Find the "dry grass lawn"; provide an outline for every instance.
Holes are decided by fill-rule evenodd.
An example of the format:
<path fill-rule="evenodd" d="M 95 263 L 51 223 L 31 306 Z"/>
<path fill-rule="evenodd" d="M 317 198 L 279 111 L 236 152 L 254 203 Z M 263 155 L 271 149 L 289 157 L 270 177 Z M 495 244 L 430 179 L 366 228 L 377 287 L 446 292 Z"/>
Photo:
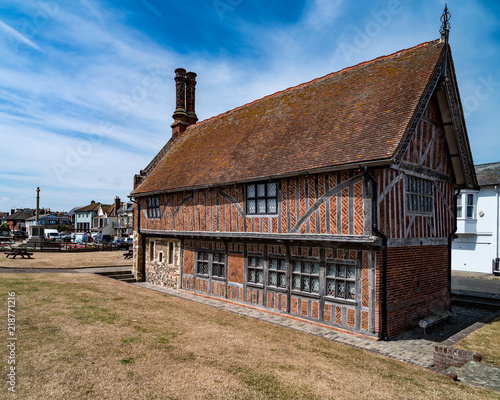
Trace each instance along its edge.
<path fill-rule="evenodd" d="M 132 265 L 132 259 L 124 259 L 123 254 L 125 250 L 115 250 L 117 251 L 105 252 L 34 252 L 32 259 L 24 259 L 17 257 L 14 259 L 5 257 L 3 253 L 0 256 L 0 267 L 13 268 L 78 268 L 108 266 L 121 266 Z"/>
<path fill-rule="evenodd" d="M 483 362 L 500 366 L 500 341 L 499 337 L 500 327 L 500 318 L 498 318 L 491 323 L 484 326 L 471 334 L 454 345 L 455 347 L 481 354 L 483 357 Z"/>
<path fill-rule="evenodd" d="M 17 299 L 17 396 L 7 396 L 7 347 L 0 345 L 0 373 L 4 378 L 0 390 L 0 398 L 39 399 L 241 399 L 441 399 L 498 399 L 497 393 L 457 383 L 442 375 L 397 361 L 316 337 L 109 279 L 88 274 L 2 274 L 0 282 L 1 323 L 0 336 L 6 341 L 7 293 L 15 290 Z"/>

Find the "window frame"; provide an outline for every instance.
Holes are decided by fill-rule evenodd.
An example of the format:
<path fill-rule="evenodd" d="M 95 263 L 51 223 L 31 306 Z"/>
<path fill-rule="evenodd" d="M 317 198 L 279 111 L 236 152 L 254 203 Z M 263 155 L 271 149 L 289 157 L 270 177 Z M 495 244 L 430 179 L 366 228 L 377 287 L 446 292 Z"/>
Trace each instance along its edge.
<path fill-rule="evenodd" d="M 406 175 L 404 180 L 405 186 L 405 210 L 407 214 L 428 215 L 434 215 L 434 181 L 412 175 Z M 426 192 L 428 188 L 430 192 Z"/>
<path fill-rule="evenodd" d="M 351 302 L 355 302 L 357 293 L 356 287 L 357 269 L 356 264 L 347 263 L 342 261 L 326 261 L 325 282 L 325 296 L 332 299 L 337 300 Z M 344 297 L 339 296 L 339 283 L 344 283 Z M 354 288 L 354 297 L 348 297 L 349 292 L 348 287 L 349 284 L 352 284 Z M 354 278 L 348 278 L 348 269 L 353 267 L 354 271 Z M 334 288 L 334 294 L 331 294 L 329 287 L 329 281 L 333 282 Z M 340 267 L 344 267 L 345 274 L 342 278 L 338 272 Z M 333 267 L 335 272 L 333 276 L 330 273 L 330 267 Z"/>
<path fill-rule="evenodd" d="M 287 263 L 285 258 L 277 257 L 269 257 L 268 262 L 268 273 L 267 286 L 274 289 L 274 288 L 281 289 L 286 289 L 288 285 L 287 284 Z M 276 284 L 271 284 L 271 276 L 275 273 L 276 275 Z M 275 259 L 277 262 L 276 269 L 272 268 L 272 264 Z M 284 277 L 284 286 L 281 282 L 281 277 Z M 284 265 L 284 269 L 280 268 Z"/>
<path fill-rule="evenodd" d="M 255 285 L 264 286 L 265 279 L 264 275 L 265 267 L 265 259 L 263 255 L 259 255 L 249 254 L 247 257 L 247 264 L 246 283 L 251 285 Z M 252 271 L 255 274 L 253 280 L 251 279 L 251 275 Z M 251 259 L 255 259 L 256 263 L 251 263 Z M 262 262 L 261 267 L 257 260 L 261 260 Z M 258 280 L 259 274 L 262 278 L 260 282 Z"/>
<path fill-rule="evenodd" d="M 146 202 L 147 215 L 149 219 L 158 218 L 160 218 L 160 197 L 158 196 L 150 196 L 152 197 L 147 197 Z"/>
<path fill-rule="evenodd" d="M 227 259 L 225 251 L 199 249 L 201 250 L 196 250 L 196 263 L 195 268 L 196 274 L 207 278 L 224 279 L 226 278 L 227 266 Z M 222 272 L 217 275 L 214 274 L 214 264 L 217 264 Z M 200 270 L 200 263 L 206 264 L 206 274 L 204 268 L 202 272 Z M 214 262 L 214 254 L 218 254 L 218 260 Z"/>
<path fill-rule="evenodd" d="M 466 199 L 466 219 L 475 219 L 475 197 L 473 193 L 465 193 Z M 469 210 L 470 212 L 470 217 L 469 214 Z M 468 201 L 471 200 L 471 202 Z"/>
<path fill-rule="evenodd" d="M 278 215 L 278 192 L 279 194 L 278 186 L 278 182 L 274 180 L 264 181 L 249 183 L 245 184 L 245 207 L 246 215 L 251 216 Z M 258 204 L 259 200 L 264 200 L 265 202 L 266 212 L 259 212 Z M 269 211 L 269 201 L 274 199 L 275 205 L 275 211 L 273 212 Z M 258 185 L 264 185 L 265 194 L 263 196 L 258 194 Z M 269 185 L 274 183 L 275 187 L 275 195 L 269 195 Z M 255 207 L 255 212 L 249 212 L 249 204 L 254 201 Z M 253 191 L 255 196 L 249 196 L 249 188 L 253 186 L 254 187 Z"/>
<path fill-rule="evenodd" d="M 291 262 L 291 291 L 294 292 L 307 295 L 320 296 L 321 287 L 320 286 L 320 274 L 321 264 L 320 260 L 302 259 L 292 259 Z M 313 279 L 317 279 L 318 286 L 317 292 L 312 290 L 313 284 L 312 285 Z M 309 290 L 304 290 L 304 278 L 308 278 L 308 282 Z M 309 272 L 304 272 L 304 264 L 306 263 L 310 264 Z M 295 285 L 295 277 L 299 277 L 299 283 L 300 288 L 297 289 Z M 313 265 L 317 263 L 317 273 L 313 273 Z M 300 263 L 300 271 L 295 270 L 297 263 Z"/>

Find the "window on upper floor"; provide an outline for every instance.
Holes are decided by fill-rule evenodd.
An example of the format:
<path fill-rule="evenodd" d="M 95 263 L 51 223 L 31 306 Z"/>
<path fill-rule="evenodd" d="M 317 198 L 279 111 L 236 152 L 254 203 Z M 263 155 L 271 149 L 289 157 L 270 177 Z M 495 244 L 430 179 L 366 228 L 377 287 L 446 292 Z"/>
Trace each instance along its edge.
<path fill-rule="evenodd" d="M 405 180 L 406 206 L 406 211 L 410 213 L 431 214 L 433 210 L 433 185 L 432 181 L 408 175 L 406 175 Z"/>
<path fill-rule="evenodd" d="M 152 197 L 148 197 L 147 200 L 147 212 L 148 218 L 159 218 L 160 216 L 160 201 L 158 196 L 154 196 Z"/>
<path fill-rule="evenodd" d="M 277 214 L 277 182 L 264 182 L 262 183 L 254 183 L 246 185 L 246 213 L 250 215 L 254 215 Z"/>
<path fill-rule="evenodd" d="M 457 218 L 475 219 L 475 195 L 472 193 L 464 193 L 457 196 Z"/>

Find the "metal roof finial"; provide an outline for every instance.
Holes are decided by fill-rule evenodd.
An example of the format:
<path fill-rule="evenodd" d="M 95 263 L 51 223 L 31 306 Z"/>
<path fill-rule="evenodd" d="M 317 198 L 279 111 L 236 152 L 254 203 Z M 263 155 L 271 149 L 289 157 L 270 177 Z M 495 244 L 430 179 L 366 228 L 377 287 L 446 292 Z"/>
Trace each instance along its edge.
<path fill-rule="evenodd" d="M 442 23 L 441 29 L 440 30 L 441 36 L 441 40 L 446 42 L 447 43 L 448 42 L 449 32 L 451 26 L 449 22 L 451 18 L 451 14 L 450 14 L 446 3 L 445 2 L 445 7 L 443 13 L 443 14 L 440 19 Z"/>

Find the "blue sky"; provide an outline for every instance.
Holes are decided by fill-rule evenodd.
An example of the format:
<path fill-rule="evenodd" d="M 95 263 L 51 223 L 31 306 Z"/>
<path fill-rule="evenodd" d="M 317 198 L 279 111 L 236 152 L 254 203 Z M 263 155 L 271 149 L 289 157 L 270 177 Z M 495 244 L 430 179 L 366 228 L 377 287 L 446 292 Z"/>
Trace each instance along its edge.
<path fill-rule="evenodd" d="M 0 211 L 20 207 L 35 207 L 36 186 L 41 187 L 41 205 L 58 211 L 88 204 L 92 200 L 111 203 L 116 195 L 125 199 L 132 189 L 133 175 L 146 166 L 170 137 L 173 110 L 175 106 L 174 68 L 183 67 L 198 74 L 196 111 L 200 121 L 267 95 L 355 64 L 438 38 L 444 2 L 431 0 L 348 1 L 344 0 L 196 0 L 124 0 L 120 1 L 74 0 L 4 0 L 0 5 L 0 142 L 1 149 L 0 188 Z M 450 39 L 475 164 L 500 161 L 500 3 L 495 1 L 452 0 L 447 2 L 452 15 Z"/>

